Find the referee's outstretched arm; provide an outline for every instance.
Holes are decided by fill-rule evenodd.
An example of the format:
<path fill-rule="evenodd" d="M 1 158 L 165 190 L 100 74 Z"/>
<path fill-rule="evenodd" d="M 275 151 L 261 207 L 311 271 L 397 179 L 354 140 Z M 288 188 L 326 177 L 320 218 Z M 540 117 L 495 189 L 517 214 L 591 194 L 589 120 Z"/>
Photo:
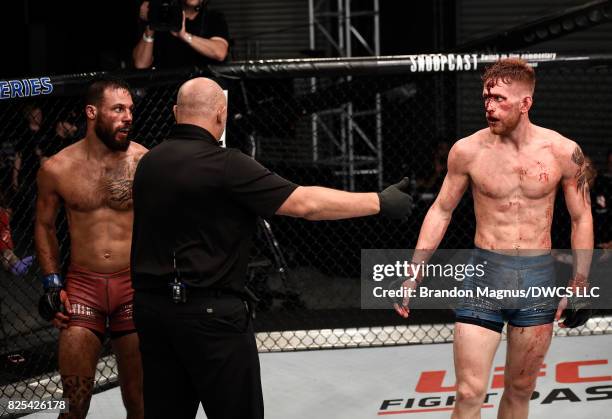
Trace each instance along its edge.
<path fill-rule="evenodd" d="M 411 213 L 413 205 L 412 197 L 407 193 L 409 186 L 409 181 L 405 178 L 401 182 L 390 186 L 380 193 L 355 193 L 316 186 L 298 187 L 285 201 L 276 212 L 277 215 L 284 215 L 302 218 L 309 220 L 335 220 L 380 214 L 395 218 L 400 218 Z"/>

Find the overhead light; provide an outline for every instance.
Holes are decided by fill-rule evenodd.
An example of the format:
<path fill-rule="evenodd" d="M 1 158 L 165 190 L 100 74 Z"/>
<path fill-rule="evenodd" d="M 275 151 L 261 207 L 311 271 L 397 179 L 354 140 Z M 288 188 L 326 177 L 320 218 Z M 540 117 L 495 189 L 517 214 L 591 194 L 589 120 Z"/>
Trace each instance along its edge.
<path fill-rule="evenodd" d="M 549 34 L 547 29 L 545 28 L 540 28 L 536 30 L 536 35 L 537 35 L 539 39 L 543 39 L 547 38 Z"/>
<path fill-rule="evenodd" d="M 579 16 L 575 16 L 574 20 L 579 27 L 584 27 L 588 25 L 589 23 L 587 17 L 584 15 L 577 15 Z"/>
<path fill-rule="evenodd" d="M 595 9 L 589 13 L 589 19 L 590 21 L 595 23 L 601 21 L 603 17 L 602 14 L 602 10 L 598 9 Z"/>
<path fill-rule="evenodd" d="M 564 36 L 575 31 L 586 30 L 594 26 L 608 22 L 612 19 L 612 0 L 591 0 L 582 4 L 564 9 L 523 24 L 477 39 L 473 40 L 457 46 L 456 51 L 492 51 L 503 50 L 507 51 L 518 50 L 525 46 Z"/>
<path fill-rule="evenodd" d="M 530 32 L 526 34 L 525 33 L 524 38 L 525 42 L 530 43 L 531 43 L 535 40 L 536 36 L 534 32 Z"/>
<path fill-rule="evenodd" d="M 569 31 L 573 30 L 575 26 L 574 22 L 572 19 L 568 18 L 562 21 L 562 26 L 564 30 Z"/>
<path fill-rule="evenodd" d="M 560 23 L 556 22 L 551 24 L 548 27 L 549 32 L 554 35 L 556 35 L 560 34 L 562 30 L 561 25 Z"/>

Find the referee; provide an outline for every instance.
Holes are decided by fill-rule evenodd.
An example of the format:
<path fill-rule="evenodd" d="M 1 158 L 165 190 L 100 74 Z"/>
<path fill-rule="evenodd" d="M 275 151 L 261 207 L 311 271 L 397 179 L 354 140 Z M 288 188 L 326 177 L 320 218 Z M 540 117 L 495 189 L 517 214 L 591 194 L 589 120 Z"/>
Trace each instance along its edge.
<path fill-rule="evenodd" d="M 342 219 L 383 213 L 392 217 L 400 217 L 411 212 L 412 200 L 404 191 L 407 187 L 407 181 L 391 186 L 381 193 L 352 193 L 319 187 L 301 187 L 273 173 L 239 151 L 220 147 L 218 140 L 223 132 L 227 116 L 226 100 L 221 88 L 211 79 L 198 78 L 187 81 L 180 87 L 174 113 L 177 122 L 164 142 L 155 147 L 142 158 L 135 174 L 133 188 L 134 216 L 131 267 L 134 290 L 134 316 L 140 340 L 144 377 L 145 418 L 194 418 L 200 401 L 208 418 L 263 418 L 264 414 L 259 362 L 251 321 L 250 308 L 244 293 L 249 251 L 258 216 L 268 218 L 275 214 L 318 220 Z"/>

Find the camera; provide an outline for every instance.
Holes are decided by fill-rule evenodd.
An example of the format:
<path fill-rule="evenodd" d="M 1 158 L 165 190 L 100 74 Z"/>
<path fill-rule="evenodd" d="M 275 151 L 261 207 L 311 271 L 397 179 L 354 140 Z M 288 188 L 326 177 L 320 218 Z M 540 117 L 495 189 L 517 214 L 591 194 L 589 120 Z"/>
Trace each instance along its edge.
<path fill-rule="evenodd" d="M 177 32 L 181 30 L 182 24 L 182 0 L 150 0 L 148 16 L 149 25 L 153 31 L 172 31 Z"/>

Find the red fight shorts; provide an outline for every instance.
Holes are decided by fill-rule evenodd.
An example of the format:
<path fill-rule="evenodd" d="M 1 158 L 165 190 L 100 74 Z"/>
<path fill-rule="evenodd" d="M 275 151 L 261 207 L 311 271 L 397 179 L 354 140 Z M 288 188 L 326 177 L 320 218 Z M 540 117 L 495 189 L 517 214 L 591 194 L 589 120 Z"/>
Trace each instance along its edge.
<path fill-rule="evenodd" d="M 3 208 L 0 208 L 0 254 L 6 250 L 13 250 L 14 249 L 10 228 L 9 219 L 9 215 L 7 210 Z"/>
<path fill-rule="evenodd" d="M 126 268 L 118 272 L 106 274 L 93 272 L 78 266 L 71 264 L 67 273 L 65 289 L 68 295 L 72 310 L 70 317 L 69 326 L 78 326 L 87 328 L 101 335 L 105 333 L 106 328 L 109 328 L 111 335 L 135 331 L 133 319 L 133 289 L 131 285 L 130 268 Z"/>

